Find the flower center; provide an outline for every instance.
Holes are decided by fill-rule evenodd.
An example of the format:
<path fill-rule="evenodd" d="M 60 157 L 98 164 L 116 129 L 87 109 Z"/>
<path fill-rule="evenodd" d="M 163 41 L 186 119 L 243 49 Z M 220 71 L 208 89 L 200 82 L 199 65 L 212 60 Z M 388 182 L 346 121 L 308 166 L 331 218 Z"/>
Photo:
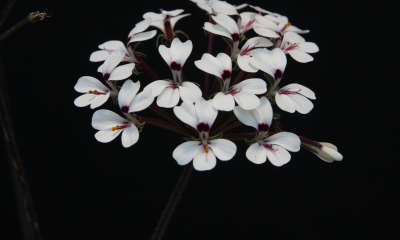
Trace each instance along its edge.
<path fill-rule="evenodd" d="M 210 128 L 208 124 L 202 123 L 201 123 L 197 125 L 197 128 L 198 132 L 209 132 Z"/>
<path fill-rule="evenodd" d="M 89 94 L 96 94 L 97 92 L 97 90 L 89 90 Z"/>
<path fill-rule="evenodd" d="M 231 94 L 233 96 L 240 92 L 241 92 L 242 89 L 232 89 L 232 90 L 227 93 L 227 94 Z"/>
<path fill-rule="evenodd" d="M 231 34 L 231 36 L 234 42 L 240 41 L 239 40 L 239 34 L 238 33 L 235 33 Z"/>
<path fill-rule="evenodd" d="M 269 128 L 269 126 L 267 125 L 268 124 L 262 123 L 258 125 L 258 131 L 261 132 L 268 132 Z"/>
<path fill-rule="evenodd" d="M 279 150 L 274 148 L 273 149 L 272 145 L 267 144 L 263 144 L 264 147 L 273 151 L 276 152 Z"/>
<path fill-rule="evenodd" d="M 228 70 L 224 70 L 223 75 L 222 73 L 221 77 L 224 82 L 226 79 L 230 79 L 231 76 L 231 72 Z"/>
<path fill-rule="evenodd" d="M 286 42 L 286 43 L 282 50 L 285 51 L 289 51 L 300 47 L 298 44 L 300 43 L 296 43 Z"/>
<path fill-rule="evenodd" d="M 204 145 L 204 149 L 206 152 L 207 154 L 209 151 L 207 144 L 205 147 Z"/>
<path fill-rule="evenodd" d="M 274 75 L 275 80 L 277 80 L 281 78 L 282 78 L 283 74 L 281 70 L 279 69 L 277 69 Z"/>
<path fill-rule="evenodd" d="M 129 109 L 129 107 L 127 106 L 123 106 L 122 105 L 121 110 L 123 113 L 128 113 Z"/>
<path fill-rule="evenodd" d="M 290 89 L 286 89 L 288 90 L 281 90 L 280 89 L 279 94 L 290 94 L 297 93 L 301 91 L 301 89 L 297 91 L 290 91 Z"/>
<path fill-rule="evenodd" d="M 112 131 L 113 131 L 117 130 L 121 128 L 119 125 L 114 126 L 116 127 L 112 127 Z"/>
<path fill-rule="evenodd" d="M 291 25 L 291 23 L 289 21 L 288 23 L 284 25 L 284 28 L 280 31 L 284 31 L 287 27 Z"/>
<path fill-rule="evenodd" d="M 242 55 L 242 56 L 247 54 L 250 50 L 254 49 L 256 46 L 260 44 L 260 42 L 256 42 L 258 43 L 253 46 L 249 46 L 244 49 L 240 55 Z"/>
<path fill-rule="evenodd" d="M 174 61 L 173 61 L 170 66 L 171 70 L 177 71 L 181 71 L 182 67 L 179 63 L 177 63 Z"/>
<path fill-rule="evenodd" d="M 110 77 L 110 73 L 105 73 L 104 76 L 104 80 L 107 81 L 108 81 L 109 77 Z"/>
<path fill-rule="evenodd" d="M 91 94 L 100 95 L 104 95 L 107 93 L 103 93 L 96 91 L 98 90 L 89 90 L 88 93 Z"/>

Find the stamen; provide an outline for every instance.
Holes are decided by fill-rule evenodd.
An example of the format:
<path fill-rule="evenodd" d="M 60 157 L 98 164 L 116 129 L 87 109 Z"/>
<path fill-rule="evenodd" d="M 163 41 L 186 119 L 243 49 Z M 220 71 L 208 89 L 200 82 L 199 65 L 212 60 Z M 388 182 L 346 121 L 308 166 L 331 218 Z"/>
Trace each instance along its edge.
<path fill-rule="evenodd" d="M 97 90 L 89 90 L 89 94 L 96 94 L 97 92 Z"/>
<path fill-rule="evenodd" d="M 289 22 L 286 24 L 285 23 L 284 29 L 285 29 L 292 24 Z"/>
<path fill-rule="evenodd" d="M 114 127 L 112 127 L 112 131 L 114 131 L 121 128 L 121 127 L 117 125 Z"/>
<path fill-rule="evenodd" d="M 207 144 L 204 148 L 207 154 L 209 152 Z"/>

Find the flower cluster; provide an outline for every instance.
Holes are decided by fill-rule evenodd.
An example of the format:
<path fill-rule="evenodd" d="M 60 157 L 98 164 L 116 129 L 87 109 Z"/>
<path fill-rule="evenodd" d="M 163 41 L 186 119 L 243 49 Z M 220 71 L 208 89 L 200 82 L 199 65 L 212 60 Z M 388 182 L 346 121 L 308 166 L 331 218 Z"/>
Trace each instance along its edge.
<path fill-rule="evenodd" d="M 185 79 L 183 68 L 193 49 L 193 43 L 182 30 L 173 30 L 178 20 L 190 16 L 181 9 L 170 11 L 160 10 L 160 13 L 148 12 L 143 15 L 143 20 L 135 25 L 128 35 L 126 45 L 120 41 L 112 40 L 99 45 L 99 50 L 91 53 L 90 62 L 103 62 L 97 70 L 103 75 L 103 82 L 93 77 L 85 76 L 78 79 L 75 90 L 84 94 L 75 99 L 75 106 L 82 107 L 90 105 L 92 109 L 99 107 L 111 98 L 119 107 L 121 115 L 105 109 L 98 110 L 93 114 L 92 127 L 99 130 L 94 136 L 101 143 L 110 142 L 122 132 L 122 145 L 127 148 L 135 144 L 139 139 L 139 133 L 146 123 L 172 130 L 186 136 L 187 141 L 176 147 L 172 155 L 179 165 L 185 165 L 193 160 L 193 165 L 196 170 L 209 170 L 215 167 L 217 158 L 223 161 L 232 159 L 237 149 L 233 140 L 244 140 L 249 146 L 245 156 L 252 162 L 258 164 L 264 163 L 268 159 L 274 166 L 282 166 L 291 160 L 290 152 L 298 152 L 301 146 L 310 151 L 326 162 L 341 161 L 342 156 L 333 144 L 316 142 L 290 132 L 286 132 L 281 123 L 277 121 L 279 114 L 274 112 L 273 106 L 290 113 L 298 112 L 307 115 L 313 108 L 313 104 L 309 99 L 316 100 L 314 92 L 301 84 L 293 83 L 280 87 L 287 64 L 287 55 L 301 63 L 313 61 L 311 54 L 320 51 L 315 43 L 307 42 L 299 35 L 310 32 L 293 26 L 285 16 L 265 10 L 259 7 L 249 6 L 252 11 L 239 13 L 247 4 L 235 6 L 223 1 L 213 0 L 191 0 L 209 14 L 209 22 L 204 23 L 204 29 L 209 36 L 208 52 L 204 54 L 194 63 L 196 67 L 204 72 L 206 76 L 204 81 L 198 80 L 195 73 L 190 75 L 190 82 Z M 156 40 L 159 53 L 171 70 L 171 79 L 160 78 L 143 60 L 144 54 L 136 51 L 140 42 L 151 40 L 157 35 L 157 30 L 146 31 L 150 26 L 162 30 Z M 213 39 L 219 35 L 227 42 L 226 50 L 215 55 L 211 53 Z M 134 73 L 133 79 L 142 69 L 152 77 L 152 81 L 142 86 L 139 80 L 133 81 L 129 79 Z M 244 125 L 256 128 L 252 133 L 224 133 L 240 125 Z M 136 113 L 148 109 L 152 110 L 170 122 L 146 117 Z M 209 88 L 210 75 L 216 76 L 213 87 Z M 255 78 L 256 73 L 261 73 L 262 77 Z M 199 88 L 204 85 L 203 91 Z M 235 71 L 237 76 L 233 78 Z"/>

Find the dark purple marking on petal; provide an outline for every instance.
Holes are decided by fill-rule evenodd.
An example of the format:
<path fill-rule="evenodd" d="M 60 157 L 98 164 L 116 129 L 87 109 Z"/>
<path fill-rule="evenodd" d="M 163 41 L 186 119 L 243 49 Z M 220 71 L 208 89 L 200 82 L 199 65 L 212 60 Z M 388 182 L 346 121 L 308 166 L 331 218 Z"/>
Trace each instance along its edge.
<path fill-rule="evenodd" d="M 283 74 L 281 70 L 279 69 L 277 69 L 274 75 L 275 80 L 277 80 L 281 78 L 282 78 Z"/>
<path fill-rule="evenodd" d="M 258 125 L 258 131 L 261 132 L 268 132 L 270 127 L 266 124 L 264 123 L 262 123 Z"/>
<path fill-rule="evenodd" d="M 129 109 L 129 107 L 127 106 L 123 106 L 122 105 L 121 110 L 123 113 L 128 113 Z"/>
<path fill-rule="evenodd" d="M 210 130 L 210 126 L 207 124 L 203 123 L 199 123 L 197 126 L 198 133 L 199 132 L 209 132 Z"/>
<path fill-rule="evenodd" d="M 224 70 L 223 75 L 222 73 L 221 77 L 224 82 L 225 80 L 231 78 L 231 72 L 228 70 Z"/>
<path fill-rule="evenodd" d="M 267 149 L 269 149 L 275 152 L 279 151 L 277 150 L 279 149 L 275 149 L 271 146 L 273 145 L 265 144 L 263 144 L 263 146 Z"/>
<path fill-rule="evenodd" d="M 172 62 L 170 66 L 171 70 L 180 71 L 181 71 L 182 67 L 178 62 L 177 64 L 174 60 L 174 62 Z"/>
<path fill-rule="evenodd" d="M 238 33 L 235 33 L 231 34 L 231 36 L 234 42 L 240 41 L 239 40 L 240 38 Z"/>
<path fill-rule="evenodd" d="M 110 76 L 110 73 L 105 73 L 104 76 L 103 76 L 105 81 L 109 81 L 108 80 Z"/>

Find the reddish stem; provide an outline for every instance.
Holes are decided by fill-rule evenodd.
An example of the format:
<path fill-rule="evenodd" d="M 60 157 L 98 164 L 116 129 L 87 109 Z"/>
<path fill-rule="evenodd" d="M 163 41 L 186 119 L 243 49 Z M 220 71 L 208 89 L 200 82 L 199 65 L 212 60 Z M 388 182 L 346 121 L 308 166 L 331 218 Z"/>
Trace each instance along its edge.
<path fill-rule="evenodd" d="M 155 80 L 160 80 L 160 79 L 154 71 L 145 63 L 143 59 L 142 59 L 137 55 L 135 53 L 135 56 L 138 61 L 139 66 L 140 66 Z"/>
<path fill-rule="evenodd" d="M 215 93 L 217 91 L 219 84 L 219 82 L 217 78 L 215 78 L 213 86 L 211 91 L 211 95 Z"/>
<path fill-rule="evenodd" d="M 242 125 L 242 122 L 238 121 L 236 122 L 235 122 L 227 126 L 222 128 L 215 133 L 214 135 L 216 135 L 222 132 L 224 132 L 231 129 L 236 127 Z"/>
<path fill-rule="evenodd" d="M 169 19 L 168 20 L 164 20 L 165 22 L 164 21 L 164 26 L 165 32 L 167 36 L 167 38 L 170 44 L 171 44 L 174 38 L 174 34 L 173 33 L 171 24 L 170 19 L 172 17 L 168 16 Z"/>
<path fill-rule="evenodd" d="M 232 121 L 232 120 L 236 118 L 236 117 L 233 111 L 226 117 L 226 118 L 222 120 L 214 126 L 210 134 L 211 136 L 215 135 L 214 133 L 216 132 L 222 127 Z"/>
<path fill-rule="evenodd" d="M 240 72 L 234 81 L 232 85 L 232 86 L 237 84 L 238 83 L 239 83 L 243 76 L 245 72 L 242 70 Z"/>
<path fill-rule="evenodd" d="M 306 138 L 301 136 L 297 136 L 300 138 L 301 142 L 307 144 L 318 147 L 318 148 L 322 148 L 324 146 L 319 143 Z"/>
<path fill-rule="evenodd" d="M 229 57 L 231 53 L 231 48 L 229 44 L 228 45 L 226 48 L 225 53 L 225 55 L 226 53 Z"/>
<path fill-rule="evenodd" d="M 178 127 L 163 121 L 155 119 L 144 117 L 142 117 L 136 116 L 139 121 L 147 123 L 161 127 L 169 130 L 183 134 L 187 136 L 192 136 L 192 135 L 189 130 L 182 129 Z"/>
<path fill-rule="evenodd" d="M 253 73 L 249 73 L 244 80 L 246 80 L 254 77 L 256 73 L 257 72 Z"/>
<path fill-rule="evenodd" d="M 232 140 L 239 140 L 250 139 L 254 139 L 254 138 L 256 134 L 255 132 L 253 133 L 245 133 L 229 134 L 224 134 L 223 138 L 229 139 Z"/>

